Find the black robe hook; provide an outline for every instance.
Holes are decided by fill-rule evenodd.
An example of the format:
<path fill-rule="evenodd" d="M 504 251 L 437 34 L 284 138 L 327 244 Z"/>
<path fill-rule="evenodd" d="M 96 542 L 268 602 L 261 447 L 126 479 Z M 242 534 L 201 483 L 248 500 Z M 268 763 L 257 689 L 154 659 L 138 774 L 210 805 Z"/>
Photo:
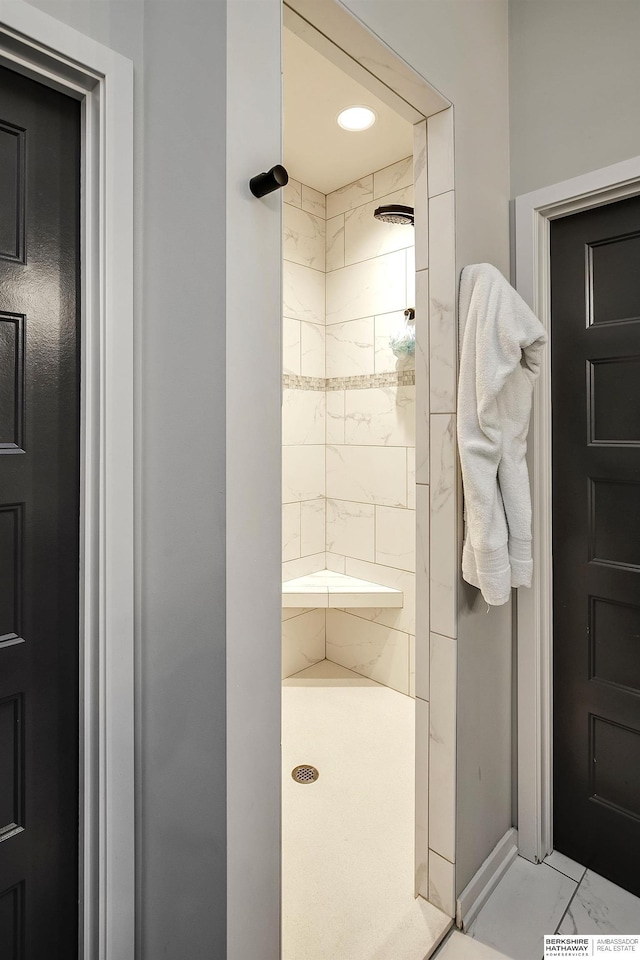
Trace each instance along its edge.
<path fill-rule="evenodd" d="M 281 165 L 276 165 L 268 171 L 252 177 L 249 183 L 250 189 L 253 195 L 259 198 L 285 186 L 288 182 L 289 178 L 286 169 Z"/>

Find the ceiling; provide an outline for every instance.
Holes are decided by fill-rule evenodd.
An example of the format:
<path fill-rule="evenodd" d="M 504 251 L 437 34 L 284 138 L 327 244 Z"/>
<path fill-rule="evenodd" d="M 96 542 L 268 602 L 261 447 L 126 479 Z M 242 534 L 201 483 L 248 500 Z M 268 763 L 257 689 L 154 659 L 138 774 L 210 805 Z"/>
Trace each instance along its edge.
<path fill-rule="evenodd" d="M 384 103 L 289 30 L 283 29 L 284 85 L 284 164 L 292 177 L 325 194 L 412 154 L 412 126 Z M 336 117 L 341 110 L 351 105 L 364 105 L 374 109 L 378 119 L 370 129 L 360 132 L 343 131 L 337 124 Z"/>

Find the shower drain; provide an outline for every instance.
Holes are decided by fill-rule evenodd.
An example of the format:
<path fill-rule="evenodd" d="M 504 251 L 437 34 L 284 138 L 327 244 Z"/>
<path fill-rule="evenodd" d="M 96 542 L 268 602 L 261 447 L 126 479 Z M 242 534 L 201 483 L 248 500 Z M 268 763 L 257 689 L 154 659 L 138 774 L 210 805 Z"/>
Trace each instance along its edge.
<path fill-rule="evenodd" d="M 318 770 L 313 766 L 305 764 L 294 767 L 291 774 L 292 778 L 298 783 L 304 784 L 313 782 L 317 780 L 319 776 Z"/>

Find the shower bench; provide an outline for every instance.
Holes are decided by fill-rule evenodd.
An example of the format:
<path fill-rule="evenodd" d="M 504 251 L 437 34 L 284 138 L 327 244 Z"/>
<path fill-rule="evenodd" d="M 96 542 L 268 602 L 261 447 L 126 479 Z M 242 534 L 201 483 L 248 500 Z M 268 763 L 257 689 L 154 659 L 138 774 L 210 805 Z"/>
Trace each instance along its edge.
<path fill-rule="evenodd" d="M 317 572 L 283 582 L 282 587 L 282 607 L 348 608 L 398 608 L 403 607 L 404 595 L 400 590 L 325 569 Z"/>

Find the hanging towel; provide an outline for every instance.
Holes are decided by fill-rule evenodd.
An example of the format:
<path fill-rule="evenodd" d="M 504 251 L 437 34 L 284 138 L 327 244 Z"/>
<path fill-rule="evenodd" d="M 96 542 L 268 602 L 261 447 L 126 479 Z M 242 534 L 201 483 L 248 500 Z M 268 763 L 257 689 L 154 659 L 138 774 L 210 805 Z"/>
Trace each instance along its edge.
<path fill-rule="evenodd" d="M 505 604 L 509 598 L 511 587 L 530 586 L 533 566 L 531 551 L 531 507 L 528 472 L 525 459 L 533 386 L 539 374 L 542 350 L 547 338 L 543 326 L 520 296 L 492 264 L 475 264 L 463 268 L 460 281 L 459 314 L 462 336 L 458 396 L 458 437 L 465 501 L 465 540 L 463 548 L 462 571 L 464 579 L 480 589 L 486 602 L 492 605 Z"/>

